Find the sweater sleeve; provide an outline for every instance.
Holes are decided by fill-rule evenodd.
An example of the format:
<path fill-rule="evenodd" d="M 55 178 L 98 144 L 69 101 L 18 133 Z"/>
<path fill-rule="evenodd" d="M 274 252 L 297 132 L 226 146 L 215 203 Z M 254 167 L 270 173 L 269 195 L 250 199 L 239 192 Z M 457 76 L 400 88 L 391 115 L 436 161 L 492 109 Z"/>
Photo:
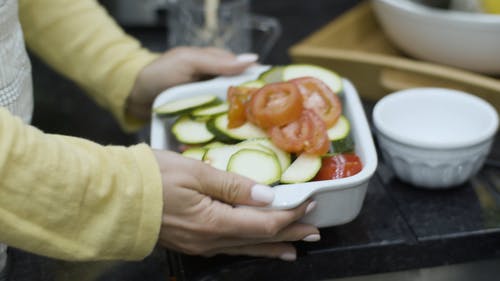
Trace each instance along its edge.
<path fill-rule="evenodd" d="M 134 260 L 144 258 L 152 251 L 158 238 L 162 209 L 162 190 L 159 169 L 151 150 L 147 145 L 141 144 L 132 147 L 104 146 L 82 139 L 58 135 L 46 134 L 14 117 L 5 109 L 0 107 L 0 240 L 12 246 L 43 255 L 68 260 L 98 260 L 113 259 Z"/>
<path fill-rule="evenodd" d="M 102 6 L 95 0 L 19 0 L 19 15 L 28 48 L 59 72 L 77 83 L 93 97 L 97 103 L 111 111 L 125 130 L 132 131 L 141 127 L 144 123 L 125 115 L 125 103 L 140 70 L 159 56 L 150 52 L 143 48 L 137 40 L 129 36 L 119 27 Z"/>

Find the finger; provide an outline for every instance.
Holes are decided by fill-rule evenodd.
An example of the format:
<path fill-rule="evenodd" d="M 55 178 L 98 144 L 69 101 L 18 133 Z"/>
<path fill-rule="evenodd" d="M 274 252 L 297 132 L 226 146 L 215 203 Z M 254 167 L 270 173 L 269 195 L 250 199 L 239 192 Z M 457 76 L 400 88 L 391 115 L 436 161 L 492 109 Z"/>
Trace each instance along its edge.
<path fill-rule="evenodd" d="M 315 242 L 319 241 L 321 237 L 318 229 L 313 225 L 297 223 L 293 223 L 293 224 L 287 227 L 274 236 L 269 238 L 245 238 L 237 237 L 231 238 L 223 237 L 212 241 L 211 246 L 215 249 L 219 249 L 240 246 L 276 242 L 289 242 L 296 241 Z"/>
<path fill-rule="evenodd" d="M 303 217 L 308 212 L 310 212 L 311 208 L 315 204 L 308 201 L 293 209 L 287 210 L 265 210 L 254 208 L 232 208 L 219 202 L 220 206 L 213 208 L 212 219 L 214 226 L 218 231 L 219 235 L 230 237 L 263 238 L 271 238 L 275 236 L 286 227 Z"/>
<path fill-rule="evenodd" d="M 297 255 L 296 250 L 291 244 L 287 243 L 269 243 L 267 244 L 262 244 L 242 246 L 231 247 L 222 249 L 219 249 L 213 253 L 208 255 L 209 256 L 217 254 L 238 255 L 242 255 L 260 257 L 278 258 L 287 261 L 292 261 L 296 260 Z"/>
<path fill-rule="evenodd" d="M 227 50 L 221 48 L 213 47 L 203 47 L 205 48 L 201 48 L 201 51 L 213 54 L 213 55 L 218 56 L 221 58 L 234 59 L 236 58 L 235 54 Z"/>
<path fill-rule="evenodd" d="M 226 172 L 212 167 L 208 165 L 203 165 L 198 171 L 200 173 L 197 178 L 205 180 L 200 185 L 196 187 L 200 193 L 204 194 L 229 204 L 236 205 L 264 206 L 270 204 L 274 199 L 274 191 L 268 186 L 257 184 L 252 180 L 234 173 Z"/>
<path fill-rule="evenodd" d="M 212 51 L 201 51 L 199 54 L 192 58 L 193 60 L 194 74 L 215 75 L 234 75 L 242 72 L 251 65 L 258 61 L 258 57 L 256 54 L 250 53 L 243 54 L 236 56 L 222 55 L 219 53 L 215 53 Z"/>

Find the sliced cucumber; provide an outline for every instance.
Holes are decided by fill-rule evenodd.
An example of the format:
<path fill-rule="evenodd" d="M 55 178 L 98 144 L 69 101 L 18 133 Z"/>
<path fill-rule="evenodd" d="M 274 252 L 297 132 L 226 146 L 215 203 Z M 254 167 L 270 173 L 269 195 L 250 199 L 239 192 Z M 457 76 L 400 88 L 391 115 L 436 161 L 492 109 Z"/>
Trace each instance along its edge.
<path fill-rule="evenodd" d="M 266 133 L 258 127 L 248 122 L 237 128 L 231 129 L 227 128 L 228 124 L 228 114 L 221 114 L 207 122 L 207 128 L 215 135 L 218 140 L 225 142 L 235 142 L 255 138 L 266 137 Z"/>
<path fill-rule="evenodd" d="M 227 112 L 229 108 L 229 104 L 225 102 L 223 103 L 217 104 L 205 107 L 196 108 L 191 112 L 191 116 L 195 118 L 207 118 Z"/>
<path fill-rule="evenodd" d="M 347 118 L 343 115 L 341 115 L 335 124 L 327 130 L 327 134 L 330 141 L 334 141 L 342 139 L 348 136 L 350 132 L 350 123 Z"/>
<path fill-rule="evenodd" d="M 172 133 L 178 141 L 187 144 L 199 144 L 206 143 L 214 139 L 215 136 L 207 129 L 206 122 L 192 119 L 189 116 L 185 115 L 178 118 L 172 126 Z"/>
<path fill-rule="evenodd" d="M 195 96 L 193 97 L 170 101 L 159 106 L 154 108 L 154 112 L 159 115 L 165 116 L 170 117 L 168 116 L 180 115 L 188 112 L 196 108 L 203 106 L 207 106 L 211 104 L 216 103 L 219 101 L 218 97 L 214 95 L 201 95 L 199 96 Z"/>
<path fill-rule="evenodd" d="M 250 80 L 252 81 L 248 81 L 241 84 L 239 85 L 241 86 L 253 88 L 258 88 L 263 87 L 266 83 L 264 81 L 260 80 Z"/>
<path fill-rule="evenodd" d="M 188 149 L 183 152 L 182 153 L 183 156 L 198 160 L 203 160 L 203 156 L 204 156 L 207 150 L 207 148 L 201 147 L 194 147 Z"/>
<path fill-rule="evenodd" d="M 281 176 L 280 182 L 285 183 L 298 183 L 310 181 L 312 179 L 313 179 L 320 169 L 322 164 L 321 156 L 310 155 L 306 154 L 300 154 L 291 164 L 284 172 Z"/>
<path fill-rule="evenodd" d="M 284 171 L 290 166 L 291 160 L 291 154 L 279 148 L 274 144 L 272 142 L 269 138 L 257 138 L 255 139 L 250 139 L 246 141 L 242 142 L 243 143 L 256 143 L 270 149 L 275 153 L 277 157 L 279 162 L 280 162 L 281 170 Z"/>
<path fill-rule="evenodd" d="M 279 181 L 281 173 L 281 167 L 275 155 L 259 150 L 255 149 L 243 148 L 231 156 L 227 167 L 227 171 L 236 173 L 252 179 L 259 183 L 269 185 Z"/>
<path fill-rule="evenodd" d="M 303 77 L 307 76 L 316 78 L 323 81 L 334 92 L 338 94 L 342 92 L 343 86 L 342 80 L 340 76 L 336 73 L 328 69 L 319 66 L 306 64 L 291 64 L 284 67 L 282 71 L 282 79 L 285 81 L 296 78 Z"/>

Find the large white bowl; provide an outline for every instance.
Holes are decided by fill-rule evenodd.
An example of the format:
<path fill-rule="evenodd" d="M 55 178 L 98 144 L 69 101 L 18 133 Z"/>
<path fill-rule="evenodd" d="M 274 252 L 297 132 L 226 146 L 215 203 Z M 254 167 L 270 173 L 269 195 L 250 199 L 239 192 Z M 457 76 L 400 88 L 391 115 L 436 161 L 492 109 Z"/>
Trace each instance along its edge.
<path fill-rule="evenodd" d="M 488 74 L 500 74 L 500 15 L 473 13 L 430 8 L 408 0 L 371 0 L 376 15 L 383 29 L 391 40 L 401 49 L 410 55 L 423 60 L 439 63 L 467 70 Z"/>
<path fill-rule="evenodd" d="M 444 188 L 456 186 L 462 184 L 479 170 L 489 152 L 499 124 L 498 115 L 495 109 L 490 104 L 476 96 L 455 90 L 439 88 L 415 88 L 397 92 L 383 97 L 375 106 L 373 112 L 373 118 L 380 150 L 385 161 L 394 171 L 399 178 L 416 186 L 431 188 Z"/>
<path fill-rule="evenodd" d="M 321 227 L 333 226 L 350 222 L 358 215 L 363 203 L 369 180 L 374 173 L 377 165 L 377 156 L 368 122 L 359 97 L 353 85 L 348 80 L 343 80 L 344 87 L 343 96 L 344 105 L 343 114 L 351 121 L 351 132 L 355 142 L 355 150 L 363 164 L 362 170 L 356 175 L 341 179 L 311 182 L 300 184 L 290 184 L 274 186 L 275 198 L 270 207 L 277 209 L 286 209 L 295 207 L 309 198 L 314 198 L 318 206 L 301 221 Z M 258 75 L 269 68 L 268 66 L 254 66 L 241 75 L 230 77 L 219 77 L 208 81 L 193 83 L 168 89 L 157 97 L 153 105 L 155 107 L 168 101 L 193 96 L 209 93 L 217 95 L 224 100 L 229 86 L 256 79 Z M 167 149 L 175 147 L 175 140 L 170 133 L 170 128 L 172 120 L 153 115 L 151 129 L 151 147 L 159 149 Z"/>

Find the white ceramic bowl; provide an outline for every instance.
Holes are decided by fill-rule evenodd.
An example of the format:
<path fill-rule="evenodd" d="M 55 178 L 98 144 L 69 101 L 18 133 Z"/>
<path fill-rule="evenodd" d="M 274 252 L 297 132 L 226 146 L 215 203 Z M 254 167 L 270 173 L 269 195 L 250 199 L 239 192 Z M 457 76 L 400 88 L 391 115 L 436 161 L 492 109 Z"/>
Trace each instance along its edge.
<path fill-rule="evenodd" d="M 493 106 L 476 96 L 455 90 L 439 88 L 413 88 L 388 95 L 378 101 L 373 110 L 373 120 L 380 149 L 384 160 L 399 178 L 416 186 L 431 188 L 443 188 L 456 186 L 462 184 L 479 170 L 489 152 L 499 124 L 498 115 Z"/>
<path fill-rule="evenodd" d="M 500 74 L 500 15 L 473 13 L 459 11 L 441 10 L 427 7 L 409 0 L 372 0 L 372 5 L 382 27 L 392 42 L 408 54 L 422 60 L 439 63 L 472 71 L 488 74 Z"/>
<path fill-rule="evenodd" d="M 290 184 L 274 186 L 275 198 L 270 207 L 277 209 L 286 209 L 295 207 L 309 198 L 313 198 L 317 203 L 316 209 L 303 218 L 303 222 L 322 227 L 344 224 L 353 220 L 360 212 L 367 188 L 369 180 L 374 173 L 377 166 L 377 156 L 368 122 L 359 97 L 353 85 L 348 80 L 343 80 L 344 88 L 343 96 L 344 104 L 343 114 L 351 121 L 351 132 L 356 145 L 355 149 L 363 164 L 362 170 L 356 175 L 341 179 L 310 182 L 299 184 Z M 224 100 L 229 86 L 256 79 L 258 75 L 269 68 L 268 66 L 254 66 L 240 76 L 226 77 L 219 77 L 208 81 L 193 83 L 168 89 L 157 97 L 153 105 L 155 107 L 167 101 L 198 95 L 206 94 L 207 92 L 215 94 Z M 167 149 L 175 147 L 175 140 L 170 133 L 170 127 L 173 120 L 165 119 L 153 114 L 151 129 L 151 147 L 159 149 Z"/>

